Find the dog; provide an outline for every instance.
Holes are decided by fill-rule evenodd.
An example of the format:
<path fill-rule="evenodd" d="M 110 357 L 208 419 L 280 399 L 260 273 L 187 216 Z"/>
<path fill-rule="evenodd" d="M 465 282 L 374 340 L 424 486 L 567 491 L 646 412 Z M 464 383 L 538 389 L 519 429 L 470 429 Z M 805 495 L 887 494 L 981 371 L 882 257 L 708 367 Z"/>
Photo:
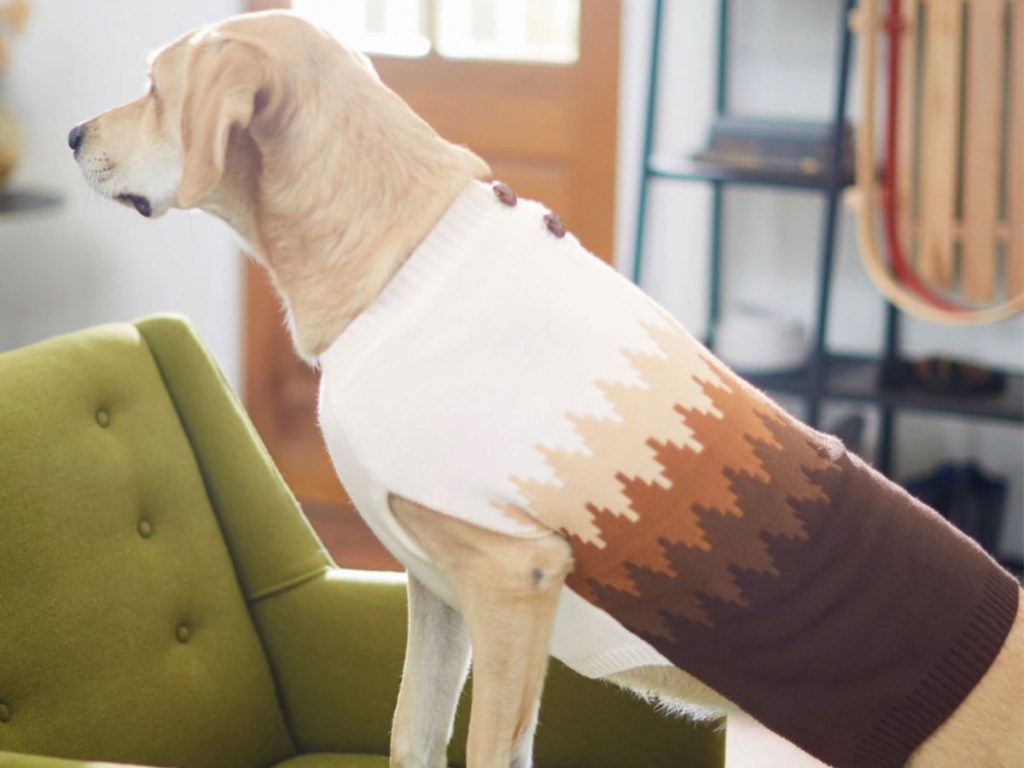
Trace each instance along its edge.
<path fill-rule="evenodd" d="M 796 423 L 728 370 L 636 289 L 583 250 L 554 214 L 496 181 L 478 155 L 444 140 L 379 80 L 368 60 L 310 23 L 281 11 L 238 16 L 188 33 L 154 54 L 144 95 L 73 128 L 67 140 L 90 186 L 148 217 L 195 207 L 227 221 L 269 274 L 282 299 L 296 353 L 323 369 L 319 421 L 338 473 L 367 523 L 409 571 L 409 635 L 391 742 L 393 768 L 442 768 L 472 649 L 473 695 L 468 751 L 469 768 L 529 768 L 547 657 L 554 654 L 579 670 L 696 717 L 743 710 L 834 766 L 1010 767 L 1024 765 L 1024 625 L 1019 586 L 964 537 L 844 451 L 840 443 Z"/>

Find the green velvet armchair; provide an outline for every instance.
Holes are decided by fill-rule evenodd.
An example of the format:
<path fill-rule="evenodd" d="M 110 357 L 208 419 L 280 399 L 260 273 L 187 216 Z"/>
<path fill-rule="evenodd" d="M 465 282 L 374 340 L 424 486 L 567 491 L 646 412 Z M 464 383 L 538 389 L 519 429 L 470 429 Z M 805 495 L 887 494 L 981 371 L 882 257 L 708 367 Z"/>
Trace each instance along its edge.
<path fill-rule="evenodd" d="M 326 554 L 209 355 L 185 320 L 157 316 L 135 323 L 99 327 L 0 355 L 0 768 L 99 768 L 109 763 L 206 768 L 379 768 L 387 766 L 389 728 L 404 652 L 405 590 L 401 575 L 338 570 Z M 665 718 L 626 694 L 578 676 L 555 664 L 549 675 L 537 741 L 537 765 L 546 768 L 710 768 L 723 765 L 723 729 Z M 465 705 L 450 752 L 453 765 L 464 764 Z"/>

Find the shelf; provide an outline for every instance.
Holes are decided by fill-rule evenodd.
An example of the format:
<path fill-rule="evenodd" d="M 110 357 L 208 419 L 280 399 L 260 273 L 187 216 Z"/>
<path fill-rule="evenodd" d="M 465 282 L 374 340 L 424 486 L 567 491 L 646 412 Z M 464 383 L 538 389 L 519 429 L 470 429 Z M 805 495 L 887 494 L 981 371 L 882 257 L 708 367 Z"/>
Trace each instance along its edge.
<path fill-rule="evenodd" d="M 854 401 L 902 409 L 923 411 L 955 416 L 966 416 L 1020 423 L 1024 423 L 1024 376 L 1006 373 L 1006 388 L 998 395 L 969 398 L 955 398 L 911 390 L 898 391 L 881 388 L 878 384 L 881 362 L 875 359 L 844 355 L 829 355 L 824 388 L 825 398 Z M 806 396 L 809 390 L 808 373 L 805 369 L 777 374 L 762 374 L 747 376 L 758 388 L 788 394 Z"/>
<path fill-rule="evenodd" d="M 19 190 L 0 190 L 0 215 L 11 213 L 22 213 L 58 207 L 62 202 L 61 196 L 52 193 L 29 189 Z"/>
<path fill-rule="evenodd" d="M 858 358 L 844 358 L 830 363 L 827 390 L 830 396 L 856 400 L 864 399 L 887 406 L 954 415 L 987 418 L 1024 423 L 1024 376 L 1006 373 L 1006 387 L 1001 393 L 970 398 L 945 396 L 916 390 L 892 390 L 879 387 L 878 382 L 881 366 L 880 361 Z"/>
<path fill-rule="evenodd" d="M 824 192 L 830 188 L 830 178 L 826 175 L 816 175 L 734 168 L 714 164 L 702 163 L 682 156 L 663 154 L 656 154 L 651 156 L 647 165 L 647 173 L 658 178 L 691 181 L 717 182 L 742 185 Z M 839 189 L 853 184 L 853 176 L 845 174 L 839 181 Z"/>
<path fill-rule="evenodd" d="M 825 174 L 781 173 L 776 165 L 766 170 L 732 168 L 711 162 L 715 156 L 705 155 L 701 161 L 681 153 L 655 152 L 658 80 L 665 0 L 655 0 L 644 134 L 644 146 L 632 275 L 635 282 L 641 283 L 650 185 L 657 180 L 706 183 L 714 186 L 710 202 L 708 304 L 707 328 L 717 328 L 723 302 L 723 184 L 739 185 L 779 191 L 810 192 L 822 197 L 820 238 L 817 251 L 817 289 L 814 326 L 809 329 L 815 341 L 808 361 L 823 360 L 821 381 L 812 380 L 810 365 L 786 373 L 746 376 L 756 386 L 774 393 L 796 396 L 806 405 L 805 418 L 812 427 L 821 424 L 821 405 L 827 401 L 858 402 L 881 409 L 875 453 L 879 470 L 889 475 L 893 465 L 897 410 L 953 417 L 990 419 L 1017 425 L 1024 424 L 1024 375 L 1007 374 L 1005 391 L 993 397 L 952 398 L 911 390 L 883 390 L 879 385 L 881 359 L 829 354 L 825 346 L 834 280 L 836 243 L 843 191 L 853 183 L 852 175 L 830 162 Z M 852 35 L 847 21 L 858 0 L 841 0 L 838 18 L 834 98 L 830 120 L 832 136 L 841 134 L 845 125 L 852 54 Z M 728 115 L 729 20 L 731 0 L 719 0 L 714 110 L 717 116 Z M 883 357 L 900 355 L 899 334 L 901 316 L 895 307 L 887 305 Z M 841 159 L 830 153 L 829 161 Z"/>

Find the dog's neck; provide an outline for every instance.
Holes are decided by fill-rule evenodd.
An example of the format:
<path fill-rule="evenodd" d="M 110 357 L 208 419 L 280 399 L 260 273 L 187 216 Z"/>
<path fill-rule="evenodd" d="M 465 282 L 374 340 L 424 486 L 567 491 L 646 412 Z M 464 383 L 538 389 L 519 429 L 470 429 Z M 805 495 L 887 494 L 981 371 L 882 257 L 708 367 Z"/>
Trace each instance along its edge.
<path fill-rule="evenodd" d="M 301 357 L 312 363 L 372 301 L 472 180 L 490 176 L 486 163 L 469 151 L 443 140 L 394 95 L 387 91 L 383 106 L 378 95 L 373 97 L 373 110 L 360 111 L 351 94 L 346 94 L 345 113 L 328 122 L 323 115 L 290 115 L 289 123 L 301 126 L 301 136 L 251 140 L 244 134 L 232 138 L 227 173 L 219 188 L 201 206 L 226 221 L 248 242 L 254 256 L 267 270 L 286 307 L 293 344 Z"/>

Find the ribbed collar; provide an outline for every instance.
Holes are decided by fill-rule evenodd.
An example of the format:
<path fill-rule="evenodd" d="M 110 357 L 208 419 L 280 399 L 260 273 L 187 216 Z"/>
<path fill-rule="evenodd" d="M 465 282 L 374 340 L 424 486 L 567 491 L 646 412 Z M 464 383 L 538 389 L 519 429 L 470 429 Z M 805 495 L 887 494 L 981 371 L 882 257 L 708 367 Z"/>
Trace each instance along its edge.
<path fill-rule="evenodd" d="M 320 355 L 320 365 L 325 370 L 330 367 L 333 382 L 344 379 L 411 313 L 434 295 L 450 276 L 475 254 L 479 237 L 486 230 L 489 219 L 501 209 L 491 186 L 475 180 L 461 194 L 370 305 L 349 324 L 331 346 Z"/>

